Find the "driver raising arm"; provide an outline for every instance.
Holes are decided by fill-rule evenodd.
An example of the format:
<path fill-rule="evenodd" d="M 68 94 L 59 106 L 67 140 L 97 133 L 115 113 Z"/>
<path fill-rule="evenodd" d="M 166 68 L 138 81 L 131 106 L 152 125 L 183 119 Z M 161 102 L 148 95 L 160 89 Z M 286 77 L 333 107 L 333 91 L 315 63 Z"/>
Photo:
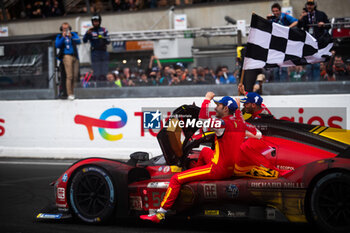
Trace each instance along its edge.
<path fill-rule="evenodd" d="M 261 133 L 253 126 L 246 124 L 242 117 L 239 108 L 240 101 L 227 96 L 218 101 L 214 101 L 217 105 L 215 109 L 216 115 L 215 119 L 209 118 L 209 104 L 215 95 L 213 92 L 208 92 L 205 97 L 205 100 L 203 101 L 199 115 L 199 119 L 203 121 L 216 121 L 208 125 L 214 125 L 214 127 L 209 129 L 215 132 L 215 151 L 213 151 L 208 148 L 201 151 L 201 153 L 209 153 L 210 150 L 212 154 L 211 159 L 206 165 L 197 167 L 175 174 L 170 180 L 169 186 L 159 209 L 154 214 L 146 215 L 141 215 L 140 218 L 144 220 L 149 220 L 153 222 L 158 223 L 165 218 L 165 214 L 173 205 L 179 193 L 182 184 L 194 181 L 207 180 L 213 180 L 224 179 L 232 176 L 234 173 L 235 158 L 241 156 L 240 146 L 244 140 L 247 131 L 252 137 L 261 138 Z"/>
<path fill-rule="evenodd" d="M 245 95 L 245 98 L 241 99 L 241 102 L 244 103 L 244 107 L 242 111 L 243 111 L 245 120 L 252 119 L 258 119 L 268 117 L 273 117 L 273 116 L 270 110 L 263 103 L 263 99 L 258 93 L 254 92 L 246 92 L 244 89 L 244 85 L 239 83 L 238 88 L 238 93 L 241 94 Z M 252 114 L 247 116 L 247 114 L 245 113 Z"/>

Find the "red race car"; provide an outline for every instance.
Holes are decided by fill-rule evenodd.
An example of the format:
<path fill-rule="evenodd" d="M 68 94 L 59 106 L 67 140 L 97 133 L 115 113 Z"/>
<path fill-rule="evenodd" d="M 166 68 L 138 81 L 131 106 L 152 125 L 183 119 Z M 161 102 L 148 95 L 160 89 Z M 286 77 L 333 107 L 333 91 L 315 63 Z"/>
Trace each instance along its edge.
<path fill-rule="evenodd" d="M 222 217 L 236 219 L 249 219 L 292 222 L 310 222 L 329 232 L 350 232 L 350 131 L 277 120 L 271 116 L 250 122 L 262 131 L 264 144 L 271 148 L 258 156 L 263 156 L 280 171 L 284 171 L 282 176 L 273 179 L 255 174 L 236 176 L 224 180 L 191 182 L 183 185 L 179 196 L 168 217 L 172 215 L 204 217 Z M 127 217 L 138 217 L 158 209 L 168 186 L 170 178 L 176 173 L 192 167 L 198 157 L 201 146 L 211 146 L 213 140 L 211 133 L 199 134 L 199 129 L 195 127 L 179 128 L 170 127 L 161 129 L 157 136 L 163 155 L 149 159 L 148 153 L 138 152 L 131 154 L 129 162 L 99 158 L 87 158 L 73 164 L 53 183 L 56 201 L 54 210 L 43 211 L 36 216 L 37 219 L 62 219 L 74 217 L 89 223 L 100 223 L 112 219 Z M 173 112 L 173 116 L 183 116 L 181 120 L 197 120 L 200 108 L 192 105 L 183 105 Z M 246 146 L 245 150 L 260 151 L 252 143 Z"/>

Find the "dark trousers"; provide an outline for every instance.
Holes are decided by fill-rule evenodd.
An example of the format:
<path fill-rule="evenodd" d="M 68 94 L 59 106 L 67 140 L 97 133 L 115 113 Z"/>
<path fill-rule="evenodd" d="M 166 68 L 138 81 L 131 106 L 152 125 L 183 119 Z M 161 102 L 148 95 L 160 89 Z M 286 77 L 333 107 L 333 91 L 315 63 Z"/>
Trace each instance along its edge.
<path fill-rule="evenodd" d="M 108 72 L 109 56 L 108 52 L 99 50 L 93 50 L 91 53 L 91 59 L 92 63 L 93 75 L 94 76 L 96 80 L 101 80 L 105 81 L 107 79 L 105 78 Z"/>

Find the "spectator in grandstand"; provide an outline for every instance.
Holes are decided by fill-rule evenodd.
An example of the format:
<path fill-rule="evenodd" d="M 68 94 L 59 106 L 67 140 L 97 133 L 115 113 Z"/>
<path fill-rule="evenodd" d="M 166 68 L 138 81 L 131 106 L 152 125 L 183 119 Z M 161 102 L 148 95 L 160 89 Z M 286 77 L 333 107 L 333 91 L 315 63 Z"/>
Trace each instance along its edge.
<path fill-rule="evenodd" d="M 131 72 L 129 67 L 125 67 L 123 70 L 123 74 L 124 80 L 123 86 L 134 86 L 136 85 L 136 81 L 135 77 Z"/>
<path fill-rule="evenodd" d="M 113 10 L 116 11 L 122 11 L 126 10 L 126 6 L 123 0 L 114 0 L 112 3 Z"/>
<path fill-rule="evenodd" d="M 281 8 L 280 4 L 276 3 L 274 3 L 271 7 L 272 14 L 268 15 L 267 18 L 270 21 L 284 26 L 293 27 L 297 26 L 299 20 L 285 13 L 281 12 Z M 277 68 L 273 68 L 274 80 L 275 81 L 279 82 L 283 82 L 288 81 L 288 72 L 286 67 L 275 67 Z"/>
<path fill-rule="evenodd" d="M 62 16 L 63 14 L 63 10 L 62 10 L 60 5 L 58 1 L 54 0 L 56 1 L 53 1 L 53 4 L 51 8 L 51 16 Z"/>
<path fill-rule="evenodd" d="M 163 69 L 163 71 L 161 77 L 159 81 L 159 85 L 171 85 L 172 77 L 172 76 L 175 72 L 174 71 L 169 65 L 165 65 Z"/>
<path fill-rule="evenodd" d="M 88 30 L 85 34 L 83 38 L 84 43 L 90 41 L 91 45 L 91 55 L 92 69 L 94 70 L 95 80 L 105 80 L 105 76 L 108 72 L 109 55 L 107 51 L 107 45 L 110 44 L 110 40 L 109 35 L 107 29 L 101 26 L 101 16 L 98 14 L 94 14 L 91 19 L 93 27 Z"/>
<path fill-rule="evenodd" d="M 138 9 L 138 5 L 139 1 L 137 0 L 126 0 L 126 9 L 130 11 L 137 11 Z"/>
<path fill-rule="evenodd" d="M 3 11 L 0 7 L 0 21 L 5 21 L 5 18 L 6 16 L 6 20 L 11 20 L 11 16 L 8 10 L 9 9 L 5 9 L 5 13 L 4 11 L 5 15 L 5 17 L 4 16 Z"/>
<path fill-rule="evenodd" d="M 315 0 L 307 0 L 305 7 L 307 10 L 307 14 L 306 14 L 300 19 L 298 23 L 298 27 L 303 29 L 307 31 L 313 36 L 317 39 L 318 39 L 329 32 L 326 31 L 331 27 L 325 24 L 329 23 L 328 17 L 324 12 L 317 10 L 317 6 Z M 320 65 L 321 64 L 318 63 L 314 64 L 310 64 L 306 66 L 306 74 L 308 78 L 309 81 L 319 81 L 320 79 Z"/>
<path fill-rule="evenodd" d="M 29 2 L 27 5 L 26 3 L 25 10 L 25 17 L 28 18 L 33 18 L 33 13 L 32 15 L 33 9 L 32 11 L 32 6 Z"/>
<path fill-rule="evenodd" d="M 233 74 L 234 73 L 229 72 L 228 67 L 225 65 L 223 66 L 222 67 L 223 76 L 226 81 L 225 85 L 226 84 L 232 84 L 236 83 L 236 79 Z"/>
<path fill-rule="evenodd" d="M 152 55 L 150 59 L 150 60 L 147 72 L 149 77 L 152 76 L 156 77 L 158 71 L 159 73 L 162 69 L 162 66 L 160 62 L 160 61 L 157 56 L 153 55 Z M 157 65 L 155 66 L 153 66 L 153 65 L 156 60 Z"/>
<path fill-rule="evenodd" d="M 292 82 L 305 81 L 305 76 L 306 72 L 303 67 L 304 66 L 297 66 L 293 67 L 289 67 L 288 71 L 291 83 Z"/>
<path fill-rule="evenodd" d="M 262 95 L 262 87 L 265 80 L 265 76 L 264 74 L 260 74 L 257 76 L 257 80 L 254 86 L 253 87 L 253 92 L 255 92 L 259 94 L 260 95 Z"/>
<path fill-rule="evenodd" d="M 79 36 L 75 32 L 71 32 L 71 26 L 66 22 L 61 25 L 60 29 L 61 33 L 57 35 L 55 44 L 56 48 L 60 48 L 60 58 L 63 62 L 66 75 L 66 86 L 68 98 L 70 100 L 74 100 L 75 96 L 74 95 L 74 83 L 78 80 L 79 76 L 79 60 L 77 47 L 76 45 L 81 43 Z"/>
<path fill-rule="evenodd" d="M 156 76 L 154 76 L 154 79 L 150 79 L 148 78 L 146 73 L 142 73 L 140 77 L 140 79 L 138 83 L 136 84 L 139 86 L 149 86 L 153 85 L 153 80 L 155 83 Z"/>
<path fill-rule="evenodd" d="M 94 12 L 96 13 L 100 13 L 104 11 L 105 11 L 105 9 L 102 2 L 100 1 L 102 0 L 95 0 L 97 1 L 93 4 L 92 4 L 94 8 Z"/>
<path fill-rule="evenodd" d="M 347 72 L 346 67 L 341 56 L 339 55 L 335 55 L 333 62 L 332 69 L 333 67 L 333 73 L 335 77 L 336 80 L 347 80 L 349 79 L 348 75 L 349 75 Z"/>
<path fill-rule="evenodd" d="M 178 62 L 175 66 L 175 74 L 173 76 L 177 77 L 172 79 L 172 85 L 176 84 L 187 85 L 192 83 L 192 79 L 189 76 L 185 71 L 185 69 L 182 63 Z M 178 84 L 177 80 L 177 78 L 180 82 Z"/>
<path fill-rule="evenodd" d="M 45 18 L 50 17 L 52 16 L 51 11 L 52 7 L 51 0 L 47 0 L 44 2 L 43 11 L 43 15 Z"/>
<path fill-rule="evenodd" d="M 148 3 L 148 8 L 157 8 L 158 6 L 158 1 L 156 0 L 149 0 L 147 1 Z"/>
<path fill-rule="evenodd" d="M 205 84 L 215 84 L 215 79 L 216 79 L 214 71 L 211 69 L 208 68 L 210 67 L 205 67 L 204 70 L 204 80 Z"/>
<path fill-rule="evenodd" d="M 321 62 L 320 65 L 320 80 L 323 81 L 335 81 L 335 77 L 333 73 L 334 72 L 328 72 L 326 64 L 323 62 Z"/>
<path fill-rule="evenodd" d="M 220 82 L 222 81 L 221 80 L 225 81 L 224 80 L 223 76 L 222 78 L 223 74 L 222 67 L 220 66 L 218 66 L 215 71 L 215 84 L 224 84 Z"/>
<path fill-rule="evenodd" d="M 180 85 L 181 83 L 180 77 L 178 76 L 176 70 L 175 70 L 174 74 L 170 77 L 172 77 L 170 85 L 173 85 L 171 86 L 176 85 Z"/>
<path fill-rule="evenodd" d="M 218 66 L 215 73 L 215 80 L 216 84 L 231 84 L 236 83 L 236 79 L 235 78 L 232 74 L 228 72 L 228 67 L 226 66 Z"/>
<path fill-rule="evenodd" d="M 110 87 L 116 87 L 116 82 L 115 84 L 116 79 L 115 74 L 112 72 L 108 72 L 110 73 L 107 73 L 106 77 L 107 81 L 107 85 L 105 86 Z"/>
<path fill-rule="evenodd" d="M 203 80 L 202 81 L 203 77 L 199 76 L 198 69 L 197 67 L 193 67 L 191 70 L 190 79 L 191 79 L 193 84 L 200 84 L 204 81 Z"/>
<path fill-rule="evenodd" d="M 43 18 L 43 15 L 42 11 L 43 5 L 41 1 L 35 1 L 33 6 L 32 11 L 33 18 Z"/>

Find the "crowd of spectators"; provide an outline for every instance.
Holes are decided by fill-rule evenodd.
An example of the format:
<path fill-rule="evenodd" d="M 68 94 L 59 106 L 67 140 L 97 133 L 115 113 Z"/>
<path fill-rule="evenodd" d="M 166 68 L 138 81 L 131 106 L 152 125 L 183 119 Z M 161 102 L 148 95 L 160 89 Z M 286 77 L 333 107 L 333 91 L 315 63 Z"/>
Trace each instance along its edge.
<path fill-rule="evenodd" d="M 18 3 L 19 5 L 6 10 L 6 16 L 7 20 L 20 19 L 44 18 L 60 16 L 63 16 L 65 13 L 64 9 L 63 2 L 62 0 L 58 1 L 59 0 L 46 0 L 44 1 L 28 1 L 22 5 L 22 4 Z M 4 18 L 3 17 L 2 14 L 0 17 Z"/>
<path fill-rule="evenodd" d="M 98 80 L 93 77 L 90 79 L 90 87 L 95 87 L 97 83 L 101 84 L 97 86 L 116 87 L 145 86 L 166 86 L 206 84 L 218 85 L 233 84 L 238 84 L 240 79 L 238 66 L 235 70 L 229 70 L 227 65 L 219 66 L 215 68 L 198 66 L 199 67 L 186 68 L 183 64 L 179 62 L 173 65 L 157 65 L 144 70 L 130 67 L 117 68 L 107 73 L 105 80 Z M 327 62 L 319 64 L 321 68 L 320 72 L 321 76 L 320 81 L 350 80 L 350 59 L 348 59 L 344 62 L 342 57 L 334 54 L 331 59 Z M 275 79 L 273 69 L 262 69 L 262 75 L 258 74 L 256 85 L 261 85 L 266 82 L 296 82 L 313 81 L 311 76 L 309 76 L 305 66 L 298 66 L 294 67 L 288 67 L 287 72 L 287 77 L 285 80 Z M 81 75 L 81 86 L 88 87 L 83 81 L 86 74 Z"/>
<path fill-rule="evenodd" d="M 69 14 L 84 13 L 100 13 L 109 11 L 113 11 L 117 12 L 122 11 L 137 11 L 145 9 L 150 9 L 164 7 L 169 7 L 175 5 L 185 5 L 201 3 L 215 2 L 215 0 L 90 0 L 88 6 L 85 0 L 81 0 L 73 1 L 73 7 L 65 6 L 65 0 L 42 0 L 28 1 L 24 0 L 23 3 L 20 1 L 5 10 L 6 18 L 7 20 L 37 18 L 44 18 Z M 0 20 L 4 20 L 2 10 L 0 8 Z M 227 0 L 232 1 L 234 0 Z"/>

